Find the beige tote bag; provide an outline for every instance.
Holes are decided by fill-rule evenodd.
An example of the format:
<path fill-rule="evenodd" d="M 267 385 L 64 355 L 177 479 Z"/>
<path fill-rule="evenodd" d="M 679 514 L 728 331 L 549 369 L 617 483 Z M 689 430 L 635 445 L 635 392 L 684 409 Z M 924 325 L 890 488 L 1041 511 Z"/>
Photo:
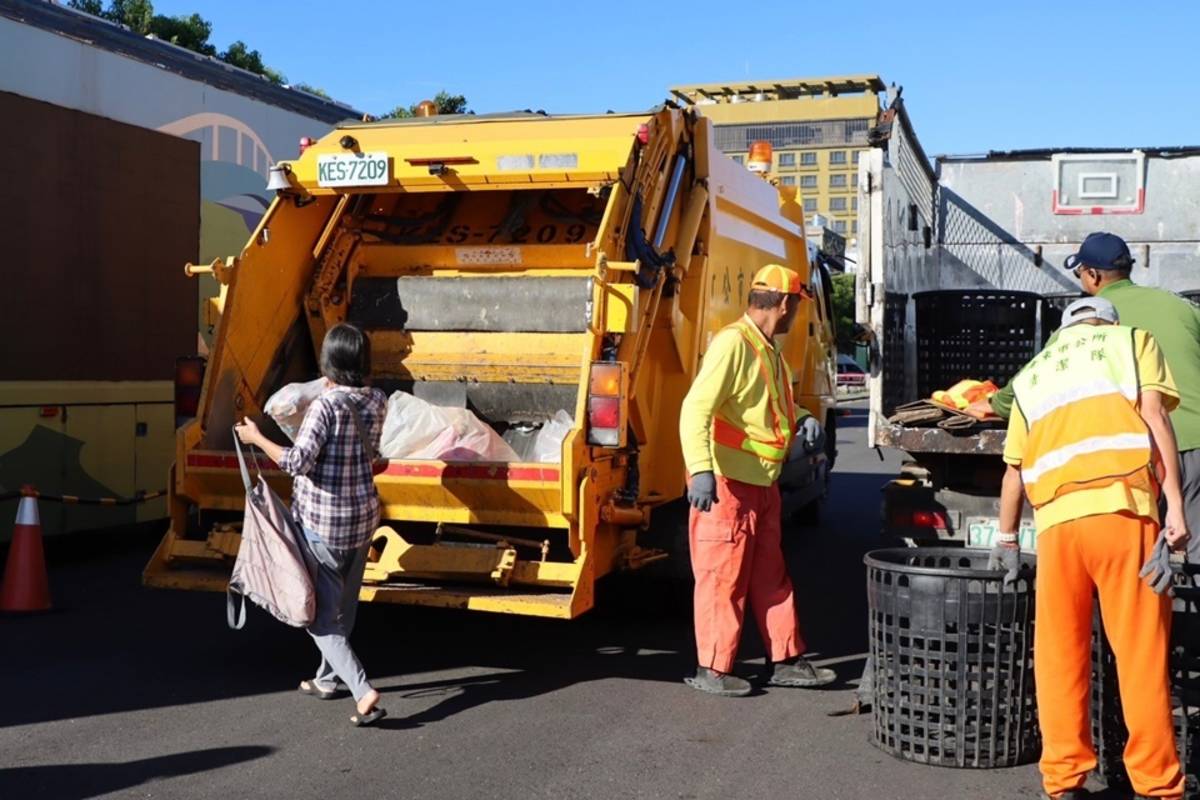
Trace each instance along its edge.
<path fill-rule="evenodd" d="M 227 593 L 227 622 L 235 630 L 244 627 L 246 615 L 245 602 L 247 598 L 285 624 L 300 628 L 308 627 L 315 620 L 316 606 L 314 583 L 303 556 L 302 532 L 285 504 L 269 487 L 255 458 L 256 481 L 252 484 L 240 441 L 235 432 L 234 441 L 246 496 L 241 545 L 232 572 Z M 235 595 L 240 595 L 240 612 L 237 607 Z"/>

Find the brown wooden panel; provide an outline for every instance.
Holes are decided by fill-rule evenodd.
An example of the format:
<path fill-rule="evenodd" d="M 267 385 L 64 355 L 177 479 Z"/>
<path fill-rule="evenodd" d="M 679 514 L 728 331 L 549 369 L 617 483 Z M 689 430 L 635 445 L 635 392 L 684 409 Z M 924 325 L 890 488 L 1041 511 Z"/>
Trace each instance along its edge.
<path fill-rule="evenodd" d="M 0 343 L 0 380 L 170 380 L 175 357 L 196 352 L 197 322 L 196 285 L 182 274 L 183 263 L 197 260 L 200 222 L 200 156 L 198 143 L 0 91 L 0 205 Z"/>

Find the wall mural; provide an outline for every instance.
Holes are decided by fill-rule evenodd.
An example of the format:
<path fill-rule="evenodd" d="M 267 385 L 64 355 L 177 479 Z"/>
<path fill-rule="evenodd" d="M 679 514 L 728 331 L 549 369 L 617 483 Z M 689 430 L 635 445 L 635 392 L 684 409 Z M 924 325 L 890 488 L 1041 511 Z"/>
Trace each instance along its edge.
<path fill-rule="evenodd" d="M 205 112 L 193 114 L 157 128 L 161 132 L 201 142 L 201 225 L 198 256 L 201 264 L 240 252 L 271 201 L 265 186 L 269 167 L 275 160 L 267 145 L 252 127 L 234 117 L 220 113 Z M 219 293 L 218 283 L 208 275 L 198 279 L 199 326 L 197 347 L 204 354 L 211 343 L 212 332 L 204 321 L 204 305 Z"/>

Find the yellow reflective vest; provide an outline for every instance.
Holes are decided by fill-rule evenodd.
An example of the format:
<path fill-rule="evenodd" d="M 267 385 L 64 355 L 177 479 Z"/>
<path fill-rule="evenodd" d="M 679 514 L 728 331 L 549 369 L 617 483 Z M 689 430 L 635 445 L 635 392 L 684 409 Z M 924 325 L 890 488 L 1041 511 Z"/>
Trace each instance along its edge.
<path fill-rule="evenodd" d="M 1020 467 L 1027 497 L 1036 510 L 1066 494 L 1124 482 L 1129 488 L 1157 492 L 1150 432 L 1136 408 L 1140 391 L 1136 331 L 1130 327 L 1079 325 L 1063 330 L 1053 345 L 1044 349 L 1014 381 L 1015 398 L 1027 431 Z"/>
<path fill-rule="evenodd" d="M 706 353 L 699 373 L 682 405 L 679 426 L 684 459 L 689 475 L 711 470 L 732 480 L 768 487 L 779 478 L 796 430 L 797 410 L 794 403 L 791 374 L 777 347 L 767 339 L 747 316 L 719 331 Z"/>

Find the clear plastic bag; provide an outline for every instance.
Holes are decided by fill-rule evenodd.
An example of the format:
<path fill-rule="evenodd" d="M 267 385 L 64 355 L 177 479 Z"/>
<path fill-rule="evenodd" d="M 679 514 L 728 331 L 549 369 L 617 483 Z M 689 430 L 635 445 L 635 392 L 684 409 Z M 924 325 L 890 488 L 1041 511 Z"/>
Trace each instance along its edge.
<path fill-rule="evenodd" d="M 562 444 L 566 436 L 574 428 L 574 421 L 572 415 L 565 411 L 560 409 L 553 418 L 546 422 L 538 433 L 530 453 L 529 460 L 534 462 L 549 463 L 561 463 Z"/>
<path fill-rule="evenodd" d="M 309 406 L 328 387 L 325 378 L 319 378 L 313 381 L 288 384 L 277 391 L 267 401 L 264 410 L 276 423 L 284 434 L 291 440 L 295 440 Z"/>

